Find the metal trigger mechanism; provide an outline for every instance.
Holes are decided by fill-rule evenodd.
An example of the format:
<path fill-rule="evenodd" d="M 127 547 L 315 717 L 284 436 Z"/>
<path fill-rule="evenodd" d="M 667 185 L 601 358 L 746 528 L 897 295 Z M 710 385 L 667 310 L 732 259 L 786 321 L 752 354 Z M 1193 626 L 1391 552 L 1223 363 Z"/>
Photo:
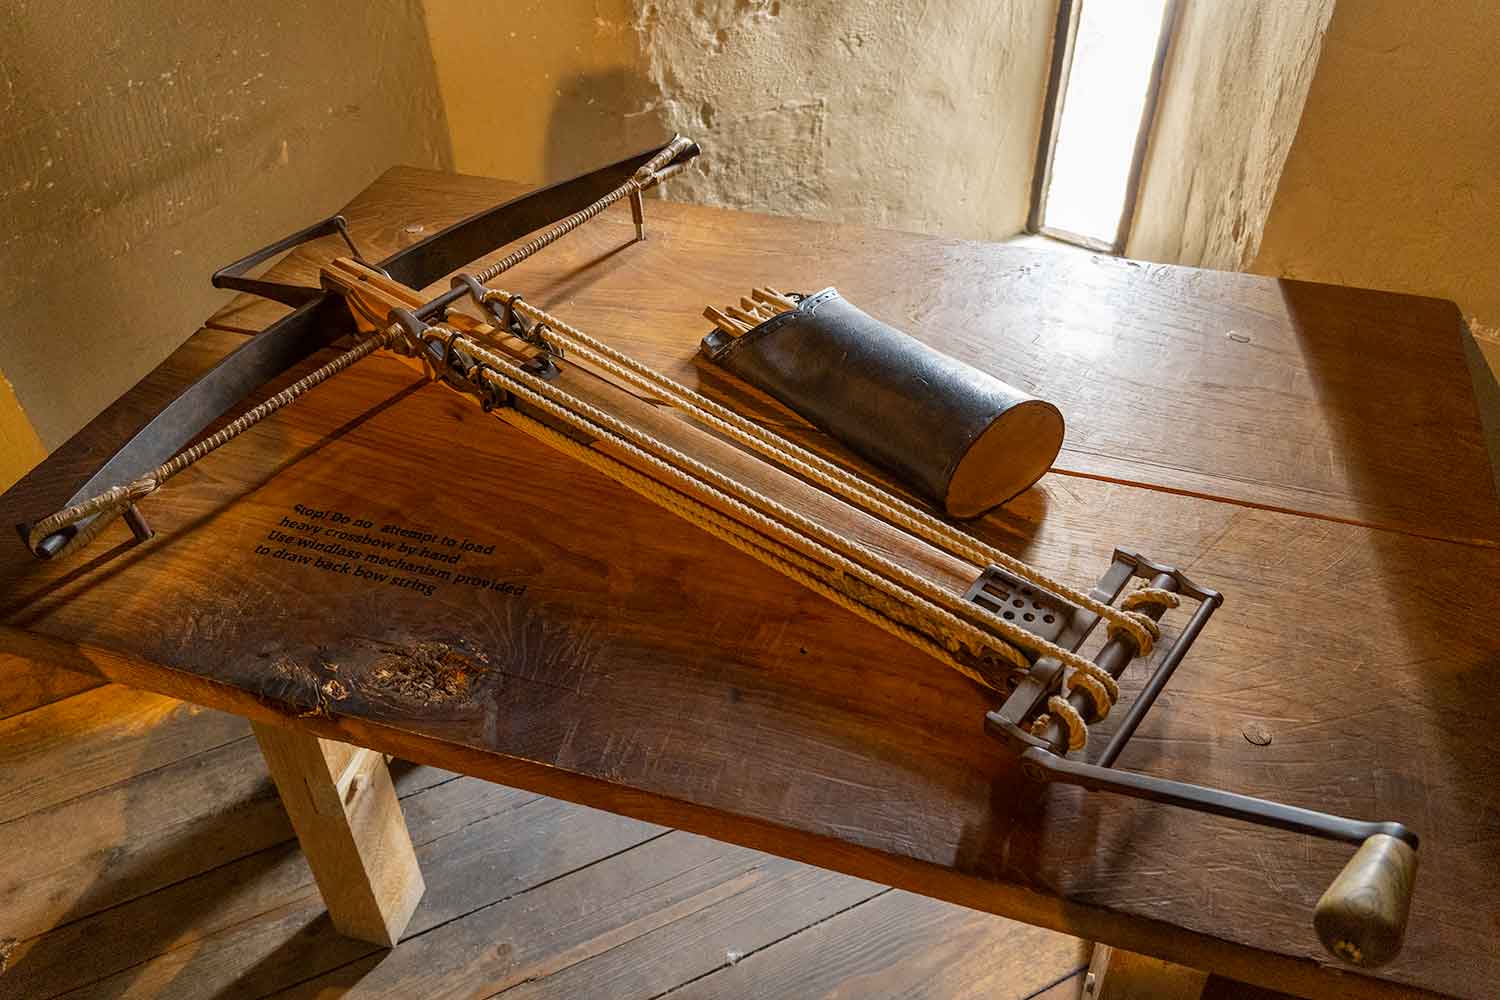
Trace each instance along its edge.
<path fill-rule="evenodd" d="M 241 258 L 213 272 L 210 279 L 213 287 L 251 294 L 297 308 L 324 295 L 324 288 L 246 277 L 247 272 L 265 262 L 310 241 L 335 234 L 340 236 L 356 262 L 388 278 L 389 274 L 383 269 L 365 259 L 349 231 L 345 218 L 340 214 L 335 214 Z"/>
<path fill-rule="evenodd" d="M 512 404 L 511 395 L 502 387 L 503 381 L 488 376 L 499 373 L 494 366 L 477 358 L 471 350 L 465 349 L 465 341 L 480 347 L 470 334 L 445 323 L 429 324 L 410 309 L 394 309 L 391 313 L 391 321 L 400 327 L 407 352 L 424 361 L 430 375 L 456 390 L 475 397 L 484 412 Z M 559 373 L 545 353 L 517 366 L 523 370 L 548 380 Z"/>
<path fill-rule="evenodd" d="M 515 308 L 515 303 L 524 299 L 519 293 L 501 293 L 482 284 L 472 275 L 465 273 L 454 276 L 451 281 L 452 288 L 456 290 L 462 288 L 484 312 L 490 322 L 499 329 L 517 337 L 527 344 L 539 348 L 551 356 L 560 359 L 566 354 L 562 347 L 547 340 L 542 333 L 548 328 L 544 322 L 529 320 Z"/>

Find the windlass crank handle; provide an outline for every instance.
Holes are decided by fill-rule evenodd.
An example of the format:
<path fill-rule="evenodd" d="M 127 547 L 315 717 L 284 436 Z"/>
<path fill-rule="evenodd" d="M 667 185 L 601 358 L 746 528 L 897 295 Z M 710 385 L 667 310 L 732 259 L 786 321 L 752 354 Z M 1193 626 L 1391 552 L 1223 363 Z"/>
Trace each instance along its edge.
<path fill-rule="evenodd" d="M 1357 966 L 1372 967 L 1388 963 L 1399 951 L 1405 933 L 1418 864 L 1416 846 L 1392 835 L 1380 833 L 1369 836 L 1320 898 L 1314 910 L 1314 926 L 1324 946 L 1334 955 Z"/>
<path fill-rule="evenodd" d="M 1417 867 L 1418 836 L 1399 823 L 1362 821 L 1183 782 L 1068 759 L 1033 746 L 1021 754 L 1023 773 L 1032 780 L 1070 784 L 1323 838 L 1362 845 L 1316 904 L 1313 923 L 1322 943 L 1336 958 L 1369 968 L 1386 963 L 1399 952 L 1408 916 Z"/>

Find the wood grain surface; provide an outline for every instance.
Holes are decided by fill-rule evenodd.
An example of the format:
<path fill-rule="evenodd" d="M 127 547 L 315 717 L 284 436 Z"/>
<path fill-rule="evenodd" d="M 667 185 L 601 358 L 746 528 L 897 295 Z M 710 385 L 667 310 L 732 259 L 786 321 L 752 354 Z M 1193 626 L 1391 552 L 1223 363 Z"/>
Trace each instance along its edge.
<path fill-rule="evenodd" d="M 1403 955 L 1373 977 L 1331 967 L 1310 928 L 1312 904 L 1349 854 L 1333 845 L 1067 789 L 1030 787 L 979 724 L 992 700 L 976 687 L 813 595 L 380 356 L 363 363 L 194 467 L 147 503 L 157 539 L 134 547 L 118 525 L 73 561 L 38 565 L 16 543 L 0 560 L 0 671 L 30 659 L 86 669 L 265 720 L 297 716 L 308 731 L 765 850 L 1306 996 L 1353 996 L 1424 989 L 1479 996 L 1500 970 L 1493 944 L 1500 813 L 1489 806 L 1500 770 L 1481 739 L 1500 719 L 1486 688 L 1500 655 L 1488 618 L 1500 589 L 1492 495 L 1474 416 L 1451 315 L 1432 301 L 849 229 L 653 203 L 650 242 L 628 244 L 629 213 L 605 217 L 507 275 L 502 283 L 707 392 L 780 422 L 794 419 L 695 362 L 703 305 L 749 283 L 806 289 L 834 282 L 862 306 L 1059 403 L 1070 421 L 1072 475 L 1054 475 L 972 529 L 1065 580 L 1090 583 L 1120 544 L 1178 564 L 1228 598 L 1120 765 L 1365 817 L 1402 819 L 1423 834 L 1422 869 Z M 359 240 L 389 247 L 407 222 L 477 207 L 494 184 L 402 171 L 389 174 L 349 210 Z M 388 566 L 356 565 L 433 586 L 431 594 L 352 574 L 354 559 L 298 547 L 296 537 L 329 542 L 329 528 L 442 550 L 441 535 L 472 543 L 444 581 Z M 0 499 L 0 516 L 36 516 L 38 497 L 67 492 L 84 440 Z M 143 409 L 223 331 L 201 334 L 139 392 Z M 1090 478 L 1091 448 L 1151 488 Z M 276 548 L 350 565 L 351 574 L 275 557 Z M 379 531 L 386 524 L 434 534 L 429 543 Z M 1354 328 L 1376 316 L 1392 326 L 1382 338 Z M 1223 335 L 1227 322 L 1252 333 L 1250 345 Z M 340 526 L 296 509 L 349 515 Z M 1383 351 L 1351 350 L 1367 333 Z"/>
<path fill-rule="evenodd" d="M 1448 538 L 1500 544 L 1500 513 L 1462 351 L 1466 331 L 1458 307 L 1444 300 L 1063 252 L 964 241 L 652 201 L 648 244 L 631 247 L 628 213 L 608 213 L 501 278 L 542 305 L 566 307 L 569 319 L 676 376 L 719 383 L 692 350 L 709 327 L 700 312 L 753 282 L 804 292 L 833 284 L 864 310 L 1061 407 L 1069 428 L 1057 470 Z M 387 253 L 520 189 L 498 182 L 397 168 L 347 212 L 361 243 Z M 422 233 L 408 232 L 410 218 L 429 220 Z"/>
<path fill-rule="evenodd" d="M 1500 544 L 1500 514 L 1463 353 L 1467 331 L 1458 307 L 1446 300 L 1075 253 L 972 242 L 656 201 L 649 206 L 650 245 L 625 250 L 632 226 L 626 213 L 608 213 L 502 277 L 537 303 L 568 307 L 568 318 L 678 378 L 722 380 L 691 348 L 709 328 L 701 309 L 740 292 L 746 280 L 807 293 L 832 284 L 867 312 L 1060 407 L 1069 427 L 1055 470 L 1445 538 Z M 505 182 L 395 167 L 345 211 L 367 259 L 388 254 L 523 189 Z M 208 322 L 210 327 L 257 331 L 287 309 L 242 295 Z M 342 246 L 333 237 L 287 259 L 287 279 L 316 284 L 316 260 Z M 766 402 L 766 414 L 800 423 L 791 413 Z"/>

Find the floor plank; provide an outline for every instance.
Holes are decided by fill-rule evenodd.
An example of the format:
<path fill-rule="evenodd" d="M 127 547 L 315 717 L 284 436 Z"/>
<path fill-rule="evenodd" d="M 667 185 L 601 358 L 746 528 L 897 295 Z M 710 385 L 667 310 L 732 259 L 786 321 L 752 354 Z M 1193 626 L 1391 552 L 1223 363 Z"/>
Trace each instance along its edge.
<path fill-rule="evenodd" d="M 178 965 L 190 950 L 205 948 L 204 941 L 297 900 L 308 900 L 312 909 L 319 910 L 311 874 L 294 840 L 289 838 L 267 848 L 111 908 L 61 925 L 18 947 L 11 977 L 0 978 L 0 996 L 49 996 L 75 989 L 143 964 L 161 954 L 178 953 Z M 398 762 L 391 768 L 414 841 L 421 846 L 482 819 L 536 798 L 530 794 L 477 781 L 458 781 L 449 773 Z"/>
<path fill-rule="evenodd" d="M 845 996 L 931 998 L 985 997 L 994 1000 L 1025 1000 L 1056 982 L 1060 974 L 1086 966 L 1090 945 L 1080 940 L 986 914 L 965 910 L 912 894 L 893 890 L 870 902 L 837 915 L 765 950 L 753 952 L 676 991 L 673 1000 L 700 1000 L 719 997 L 754 998 Z"/>
<path fill-rule="evenodd" d="M 516 995 L 653 996 L 692 976 L 692 965 L 669 950 L 652 949 L 672 974 L 659 988 L 639 994 L 608 985 L 609 975 L 551 989 L 548 978 L 573 971 L 682 921 L 709 927 L 703 962 L 723 962 L 725 941 L 712 931 L 724 916 L 736 928 L 735 944 L 750 951 L 881 891 L 877 886 L 677 831 L 632 851 L 617 855 L 408 942 L 400 954 L 361 963 L 286 992 L 287 997 L 313 997 L 357 990 L 359 996 L 469 997 L 502 994 L 521 986 Z"/>
<path fill-rule="evenodd" d="M 1080 969 L 1030 997 L 1028 1000 L 1086 1000 L 1085 990 L 1085 981 L 1086 969 Z"/>
<path fill-rule="evenodd" d="M 0 784 L 0 826 L 20 816 L 95 791 L 146 772 L 241 739 L 249 733 L 248 722 L 230 715 L 207 710 L 172 698 L 111 684 L 0 721 L 0 746 L 6 747 L 4 779 Z"/>
<path fill-rule="evenodd" d="M 59 668 L 52 665 L 5 656 L 0 652 L 0 719 L 6 719 L 106 683 L 102 678 Z"/>
<path fill-rule="evenodd" d="M 429 889 L 407 930 L 409 939 L 500 899 L 661 832 L 654 827 L 556 802 L 511 792 L 512 807 L 478 822 L 470 821 L 453 833 L 420 844 L 418 854 Z M 393 952 L 342 937 L 334 930 L 310 878 L 275 907 L 184 947 L 173 948 L 142 964 L 67 994 L 73 1000 L 97 997 L 247 998 L 264 996 L 283 987 L 360 960 L 381 963 L 409 950 L 407 944 Z"/>
<path fill-rule="evenodd" d="M 290 838 L 292 833 L 249 735 L 243 739 L 142 775 L 135 779 L 15 819 L 4 828 L 9 842 L 27 846 L 8 857 L 0 877 L 0 935 L 26 939 L 49 928 L 119 904 Z"/>
<path fill-rule="evenodd" d="M 110 684 L 0 721 L 0 756 L 15 777 L 0 794 L 0 829 L 11 848 L 0 855 L 0 1000 L 22 998 L 346 996 L 567 997 L 910 995 L 934 998 L 980 995 L 1027 1000 L 1051 985 L 1076 984 L 1086 945 L 1069 938 L 741 848 L 430 768 L 395 761 L 391 768 L 429 889 L 401 944 L 389 952 L 335 933 L 243 721 Z M 1046 1000 L 1074 1000 L 1072 994 L 1045 992 Z"/>

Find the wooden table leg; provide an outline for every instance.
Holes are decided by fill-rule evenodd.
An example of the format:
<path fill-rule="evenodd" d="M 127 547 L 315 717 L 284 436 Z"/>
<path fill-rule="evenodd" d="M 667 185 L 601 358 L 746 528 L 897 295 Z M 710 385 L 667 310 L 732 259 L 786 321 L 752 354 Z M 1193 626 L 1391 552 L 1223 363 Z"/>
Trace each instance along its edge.
<path fill-rule="evenodd" d="M 252 722 L 253 730 L 335 927 L 344 935 L 389 947 L 396 944 L 426 888 L 384 757 L 377 752 L 318 738 L 289 728 Z"/>
<path fill-rule="evenodd" d="M 1210 975 L 1187 967 L 1095 943 L 1084 985 L 1084 1000 L 1199 1000 Z"/>

